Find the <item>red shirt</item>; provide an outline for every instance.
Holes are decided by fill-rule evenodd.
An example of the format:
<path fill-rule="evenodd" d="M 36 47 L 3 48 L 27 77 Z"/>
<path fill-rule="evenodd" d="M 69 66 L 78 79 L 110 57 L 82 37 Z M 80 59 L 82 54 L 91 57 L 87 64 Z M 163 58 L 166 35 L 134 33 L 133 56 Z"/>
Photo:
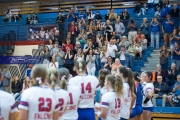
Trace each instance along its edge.
<path fill-rule="evenodd" d="M 72 52 L 73 48 L 73 45 L 71 44 L 65 44 L 65 46 L 63 46 L 63 50 L 66 54 L 67 50 L 68 46 Z"/>
<path fill-rule="evenodd" d="M 75 36 L 77 36 L 76 30 L 77 32 L 77 27 L 75 26 L 70 26 L 69 31 L 69 33 L 70 31 L 72 35 L 73 34 Z"/>

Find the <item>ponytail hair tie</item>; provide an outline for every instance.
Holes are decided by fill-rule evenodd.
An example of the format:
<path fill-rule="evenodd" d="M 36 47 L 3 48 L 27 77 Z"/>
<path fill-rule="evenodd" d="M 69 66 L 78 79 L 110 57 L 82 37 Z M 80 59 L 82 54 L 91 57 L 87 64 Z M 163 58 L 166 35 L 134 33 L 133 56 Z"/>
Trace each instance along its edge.
<path fill-rule="evenodd" d="M 38 84 L 41 84 L 42 82 L 41 77 L 36 77 L 36 79 L 38 82 Z"/>
<path fill-rule="evenodd" d="M 66 75 L 63 75 L 61 78 L 61 80 L 66 80 L 65 77 L 66 79 Z"/>

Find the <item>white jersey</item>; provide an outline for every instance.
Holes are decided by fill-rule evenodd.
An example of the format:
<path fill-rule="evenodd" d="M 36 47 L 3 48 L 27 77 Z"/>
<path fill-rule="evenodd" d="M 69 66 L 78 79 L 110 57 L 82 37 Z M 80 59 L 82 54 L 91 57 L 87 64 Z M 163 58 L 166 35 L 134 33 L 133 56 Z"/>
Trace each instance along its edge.
<path fill-rule="evenodd" d="M 32 87 L 28 89 L 25 90 L 22 94 L 21 100 L 19 106 L 20 109 L 23 109 L 28 111 L 28 119 L 26 120 L 53 120 L 53 112 L 58 111 L 60 106 L 59 107 L 58 102 L 55 93 L 51 88 L 47 87 L 42 87 L 38 86 L 36 87 Z"/>
<path fill-rule="evenodd" d="M 120 119 L 121 107 L 121 98 L 117 96 L 115 92 L 107 92 L 109 93 L 105 93 L 102 97 L 101 107 L 103 107 L 108 108 L 108 112 L 106 118 L 102 120 L 118 120 Z"/>
<path fill-rule="evenodd" d="M 128 83 L 124 82 L 123 85 L 123 93 L 121 105 L 121 118 L 128 119 L 129 119 L 130 114 L 130 110 L 131 102 L 132 100 L 130 87 Z"/>
<path fill-rule="evenodd" d="M 68 85 L 67 89 L 69 96 L 69 101 L 66 109 L 64 114 L 63 115 L 63 120 L 77 120 L 78 118 L 77 107 L 78 109 L 78 103 L 80 99 L 81 92 L 79 88 L 80 87 L 69 85 Z"/>
<path fill-rule="evenodd" d="M 143 88 L 143 101 L 146 99 L 147 93 L 149 91 L 155 92 L 154 91 L 154 87 L 153 83 L 147 83 Z M 151 100 L 149 100 L 145 105 L 144 102 L 142 104 L 143 107 L 152 107 L 153 105 Z"/>
<path fill-rule="evenodd" d="M 62 112 L 64 112 L 66 108 L 69 101 L 69 96 L 68 92 L 60 88 L 55 88 L 55 92 L 59 107 L 59 111 Z M 59 119 L 60 120 L 62 119 L 62 116 L 60 116 Z"/>
<path fill-rule="evenodd" d="M 96 89 L 99 88 L 99 83 L 98 79 L 95 76 L 89 75 L 85 76 L 77 76 L 70 79 L 69 82 L 70 85 L 74 85 L 79 87 L 81 91 L 81 98 L 80 102 L 78 106 L 78 108 L 94 108 L 94 97 Z"/>
<path fill-rule="evenodd" d="M 9 114 L 12 113 L 16 112 L 17 110 L 15 101 L 14 97 L 10 94 L 1 90 L 0 91 L 0 120 L 9 120 Z"/>
<path fill-rule="evenodd" d="M 100 89 L 101 96 L 102 96 L 109 91 L 105 88 L 105 86 L 101 88 Z"/>

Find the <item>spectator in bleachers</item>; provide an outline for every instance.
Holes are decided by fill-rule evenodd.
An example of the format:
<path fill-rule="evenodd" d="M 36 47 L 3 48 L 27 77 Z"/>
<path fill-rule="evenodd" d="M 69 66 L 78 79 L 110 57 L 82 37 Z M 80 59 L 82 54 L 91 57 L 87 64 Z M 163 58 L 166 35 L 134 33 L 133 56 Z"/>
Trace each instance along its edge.
<path fill-rule="evenodd" d="M 161 9 L 161 16 L 162 18 L 166 18 L 166 15 L 169 14 L 169 8 L 168 8 L 166 3 L 164 3 L 162 8 Z"/>
<path fill-rule="evenodd" d="M 73 75 L 73 63 L 74 53 L 71 51 L 74 50 L 69 47 L 67 47 L 66 50 L 64 58 L 65 62 L 64 63 L 64 67 L 68 69 L 71 75 L 72 73 Z"/>
<path fill-rule="evenodd" d="M 81 21 L 82 19 L 86 19 L 86 16 L 83 12 L 83 10 L 80 10 L 80 13 L 78 15 L 78 21 Z"/>
<path fill-rule="evenodd" d="M 110 15 L 109 16 L 109 20 L 114 21 L 116 20 L 117 16 L 117 15 L 118 14 L 114 13 L 114 9 L 111 9 Z"/>
<path fill-rule="evenodd" d="M 124 9 L 123 16 L 123 20 L 128 20 L 130 16 L 127 9 Z"/>
<path fill-rule="evenodd" d="M 148 19 L 147 18 L 143 18 L 143 23 L 142 21 L 141 28 L 142 32 L 145 36 L 146 39 L 149 38 L 149 28 Z"/>
<path fill-rule="evenodd" d="M 88 75 L 92 75 L 95 76 L 96 67 L 95 63 L 96 55 L 95 57 L 93 49 L 89 49 L 88 53 L 86 57 L 87 69 L 87 71 Z"/>
<path fill-rule="evenodd" d="M 93 29 L 94 31 L 93 26 L 90 26 L 89 29 L 87 29 L 86 35 L 87 33 L 87 38 L 88 40 L 92 40 L 93 44 L 95 41 L 95 35 Z"/>
<path fill-rule="evenodd" d="M 40 39 L 44 39 L 46 34 L 44 33 L 46 33 L 43 27 L 41 27 L 41 29 L 39 33 L 39 35 Z"/>
<path fill-rule="evenodd" d="M 180 50 L 179 43 L 177 42 L 175 42 L 175 45 L 171 52 L 172 58 L 172 62 L 176 64 L 176 68 L 179 72 L 180 68 Z"/>
<path fill-rule="evenodd" d="M 98 33 L 102 34 L 102 26 L 100 20 L 97 20 L 97 26 L 96 24 L 95 29 L 97 32 Z"/>
<path fill-rule="evenodd" d="M 63 23 L 64 22 L 64 18 L 61 13 L 59 13 L 57 18 L 56 19 L 56 23 Z"/>
<path fill-rule="evenodd" d="M 101 33 L 97 33 L 96 38 L 96 42 L 95 47 L 97 47 L 99 43 L 100 41 L 102 45 L 103 37 L 102 38 Z"/>
<path fill-rule="evenodd" d="M 87 41 L 87 46 L 84 46 L 84 50 L 83 51 L 86 56 L 88 54 L 90 49 L 94 49 L 94 47 L 92 41 Z"/>
<path fill-rule="evenodd" d="M 66 44 L 63 44 L 63 50 L 66 54 L 67 50 L 71 49 L 69 50 L 72 51 L 73 51 L 73 45 L 71 44 L 71 40 L 70 39 L 66 39 Z"/>
<path fill-rule="evenodd" d="M 105 31 L 104 35 L 105 34 L 107 40 L 108 40 L 109 42 L 112 37 L 113 28 L 111 24 L 110 26 L 110 20 L 107 20 L 105 24 L 102 26 L 105 28 L 104 33 Z"/>
<path fill-rule="evenodd" d="M 105 62 L 104 69 L 110 70 L 108 71 L 111 71 L 113 62 L 112 59 L 112 58 L 113 57 L 109 56 L 106 63 Z"/>
<path fill-rule="evenodd" d="M 56 60 L 56 55 L 54 54 L 53 53 L 51 61 L 49 65 L 50 70 L 52 68 L 59 69 L 59 64 Z"/>
<path fill-rule="evenodd" d="M 105 16 L 105 19 L 106 21 L 109 20 L 110 12 L 111 14 L 110 10 L 107 10 L 107 12 Z"/>
<path fill-rule="evenodd" d="M 13 15 L 13 16 L 12 20 L 13 18 L 15 22 L 18 20 L 22 19 L 22 13 L 21 15 L 20 11 L 18 11 L 18 14 Z"/>
<path fill-rule="evenodd" d="M 158 21 L 157 22 L 157 18 L 153 18 L 150 24 L 151 28 L 151 47 L 153 47 L 154 49 L 155 45 L 158 50 L 159 48 L 159 44 L 160 30 L 160 25 Z M 156 46 L 155 44 L 156 41 Z"/>
<path fill-rule="evenodd" d="M 84 59 L 85 57 L 84 53 L 83 52 L 82 48 L 79 47 L 77 52 L 74 56 L 74 60 L 78 60 L 76 59 L 80 58 Z"/>
<path fill-rule="evenodd" d="M 129 65 L 131 69 L 132 71 L 134 67 L 134 63 L 135 53 L 136 48 L 134 44 L 133 40 L 130 40 L 129 43 L 130 43 L 128 48 L 129 58 Z"/>
<path fill-rule="evenodd" d="M 30 24 L 30 23 L 32 19 L 29 13 L 28 14 L 28 15 L 26 19 L 26 24 Z"/>
<path fill-rule="evenodd" d="M 179 75 L 179 72 L 176 68 L 176 64 L 174 63 L 171 64 L 171 68 L 172 69 L 168 70 L 168 73 L 166 81 L 169 86 L 170 86 L 176 83 L 177 79 L 176 80 L 178 73 Z"/>
<path fill-rule="evenodd" d="M 145 35 L 142 35 L 141 38 L 142 51 L 143 52 L 147 51 L 147 38 L 146 40 Z"/>
<path fill-rule="evenodd" d="M 116 35 L 120 38 L 118 39 L 122 40 L 121 36 L 123 35 L 125 31 L 125 27 L 123 23 L 121 22 L 119 18 L 117 18 L 116 21 L 115 25 L 115 29 Z"/>
<path fill-rule="evenodd" d="M 171 6 L 170 2 L 168 1 L 170 0 L 164 0 L 164 2 L 169 9 Z"/>
<path fill-rule="evenodd" d="M 31 75 L 30 77 L 31 74 L 31 71 L 33 67 L 33 64 L 29 64 L 29 65 L 25 73 L 25 76 L 28 76 L 30 79 Z"/>
<path fill-rule="evenodd" d="M 10 83 L 11 75 L 9 71 L 8 72 L 7 67 L 4 67 L 2 72 L 3 80 L 3 90 L 9 93 L 10 91 Z"/>
<path fill-rule="evenodd" d="M 162 102 L 162 106 L 165 107 L 167 97 L 167 93 L 169 89 L 169 87 L 165 81 L 164 83 L 161 75 L 158 75 L 157 77 L 157 81 L 154 86 L 154 88 L 155 94 L 154 94 L 152 99 L 153 105 L 154 106 L 156 106 L 156 99 L 158 98 L 162 98 L 163 99 Z"/>
<path fill-rule="evenodd" d="M 119 58 L 120 62 L 123 66 L 125 66 L 129 67 L 129 56 L 128 49 L 127 51 L 125 46 L 122 46 L 120 51 L 116 53 L 116 58 Z"/>
<path fill-rule="evenodd" d="M 139 1 L 135 6 L 133 13 L 139 13 L 141 8 L 141 3 Z"/>
<path fill-rule="evenodd" d="M 180 11 L 178 7 L 177 8 L 177 4 L 174 4 L 173 6 L 173 10 L 172 8 L 170 12 L 171 17 L 179 17 L 179 13 Z"/>
<path fill-rule="evenodd" d="M 49 40 L 49 45 L 48 43 L 47 47 L 48 45 L 50 52 L 53 47 L 53 42 L 50 38 Z"/>
<path fill-rule="evenodd" d="M 155 78 L 157 82 L 157 76 L 162 76 L 162 79 L 165 83 L 166 71 L 162 70 L 161 65 L 159 64 L 156 65 L 157 69 L 155 77 L 156 76 Z"/>
<path fill-rule="evenodd" d="M 153 3 L 154 7 L 154 11 L 156 11 L 159 6 L 159 0 L 154 0 Z"/>
<path fill-rule="evenodd" d="M 72 21 L 71 24 L 70 28 L 69 26 L 69 31 L 71 34 L 71 42 L 74 46 L 76 42 L 77 32 L 77 26 L 76 26 L 74 21 Z"/>
<path fill-rule="evenodd" d="M 179 42 L 180 38 L 178 38 L 178 34 L 176 30 L 173 30 L 173 32 L 170 38 L 170 41 L 171 43 L 170 47 L 172 50 L 175 46 L 175 42 L 177 42 L 180 43 L 180 42 Z"/>
<path fill-rule="evenodd" d="M 119 19 L 123 19 L 123 12 L 120 12 L 118 18 Z"/>
<path fill-rule="evenodd" d="M 141 43 L 137 42 L 139 43 L 136 43 L 135 54 L 135 60 L 140 60 L 138 59 L 142 60 L 142 50 Z"/>
<path fill-rule="evenodd" d="M 157 9 L 157 10 L 154 15 L 155 18 L 160 18 L 161 16 L 161 10 L 159 6 Z"/>
<path fill-rule="evenodd" d="M 153 0 L 148 0 L 147 4 L 148 2 L 148 8 L 151 9 L 153 8 Z"/>
<path fill-rule="evenodd" d="M 76 42 L 77 40 L 80 44 L 82 49 L 84 48 L 84 44 L 86 43 L 87 36 L 85 30 L 83 29 L 81 29 L 80 34 L 78 36 Z"/>
<path fill-rule="evenodd" d="M 174 21 L 170 16 L 168 13 L 166 16 L 166 18 L 163 22 L 162 27 L 162 31 L 164 34 L 164 45 L 168 46 L 167 45 L 167 44 L 170 40 L 170 37 L 174 29 Z"/>
<path fill-rule="evenodd" d="M 144 3 L 140 10 L 139 14 L 138 12 L 138 17 L 141 15 L 145 15 L 146 12 L 148 12 L 147 4 L 145 3 Z"/>
<path fill-rule="evenodd" d="M 53 38 L 53 44 L 57 42 L 61 45 L 62 45 L 62 42 L 61 37 L 59 33 L 59 30 L 56 30 L 54 36 L 53 35 L 54 40 Z"/>
<path fill-rule="evenodd" d="M 102 17 L 99 11 L 96 11 L 95 19 L 96 21 L 99 20 L 101 21 L 102 19 Z"/>
<path fill-rule="evenodd" d="M 115 55 L 118 50 L 116 45 L 115 44 L 113 39 L 111 39 L 109 43 L 107 49 L 108 47 L 109 56 L 111 56 L 113 61 L 115 60 Z"/>
<path fill-rule="evenodd" d="M 169 52 L 167 51 L 167 47 L 163 45 L 161 48 L 160 52 L 158 56 L 160 60 L 160 63 L 162 70 L 166 72 L 168 69 L 168 60 Z"/>
<path fill-rule="evenodd" d="M 72 23 L 70 22 L 75 21 L 75 17 L 76 17 L 72 9 L 70 8 L 67 16 L 68 22 L 68 23 Z"/>
<path fill-rule="evenodd" d="M 5 13 L 5 17 L 3 17 L 3 20 L 4 22 L 7 21 L 11 22 L 12 16 L 12 14 L 9 8 Z"/>
<path fill-rule="evenodd" d="M 142 35 L 145 35 L 143 34 L 141 29 L 139 29 L 135 39 L 135 42 L 138 43 L 138 42 L 141 43 L 142 37 Z"/>
<path fill-rule="evenodd" d="M 39 22 L 38 17 L 35 12 L 34 14 L 33 12 L 33 16 L 30 22 L 30 24 L 37 24 Z"/>
<path fill-rule="evenodd" d="M 180 75 L 177 75 L 177 81 L 174 85 L 172 92 L 167 96 L 169 102 L 173 107 L 177 105 L 179 103 L 180 97 L 180 93 L 179 95 L 180 91 Z M 178 99 L 179 99 L 179 100 L 178 101 Z"/>
<path fill-rule="evenodd" d="M 130 22 L 129 22 L 127 27 L 129 31 L 128 34 L 128 40 L 129 40 L 133 39 L 131 40 L 135 41 L 137 33 L 138 26 L 136 22 L 135 23 L 134 18 L 131 18 Z"/>
<path fill-rule="evenodd" d="M 104 45 L 101 52 L 100 53 L 100 57 L 101 69 L 103 69 L 105 64 L 106 62 L 107 64 L 109 53 L 106 45 Z"/>
<path fill-rule="evenodd" d="M 64 18 L 65 20 L 67 18 L 67 14 L 65 9 L 62 13 L 62 15 Z"/>
<path fill-rule="evenodd" d="M 76 13 L 78 13 L 78 7 L 77 9 L 76 5 L 72 5 L 71 9 Z"/>
<path fill-rule="evenodd" d="M 111 66 L 111 74 L 116 75 L 116 74 L 121 66 L 123 66 L 120 62 L 119 58 L 116 58 L 115 61 Z"/>
<path fill-rule="evenodd" d="M 75 54 L 73 55 L 77 54 L 79 48 L 81 48 L 80 42 L 77 41 L 74 47 L 73 53 Z"/>
<path fill-rule="evenodd" d="M 19 97 L 20 93 L 22 89 L 22 85 L 20 81 L 19 80 L 18 76 L 14 76 L 13 78 L 15 79 L 12 79 L 11 83 L 11 87 L 13 95 L 14 95 L 15 99 L 18 97 Z"/>
<path fill-rule="evenodd" d="M 86 25 L 86 30 L 89 31 L 89 28 L 92 27 L 93 32 L 95 29 L 95 28 L 94 24 L 92 20 L 91 19 L 88 23 L 87 27 Z"/>
<path fill-rule="evenodd" d="M 120 49 L 123 45 L 124 46 L 127 48 L 129 47 L 129 41 L 128 41 L 126 36 L 122 36 L 122 40 L 119 44 Z"/>
<path fill-rule="evenodd" d="M 118 45 L 120 42 L 120 38 L 122 37 L 120 37 L 115 33 L 117 32 L 113 32 L 112 34 L 112 38 L 113 40 L 114 38 L 117 43 Z"/>
<path fill-rule="evenodd" d="M 44 46 L 44 50 L 42 50 L 43 65 L 44 64 L 45 64 L 49 65 L 50 61 L 50 51 L 48 46 L 46 46 L 48 45 Z"/>
<path fill-rule="evenodd" d="M 88 20 L 90 21 L 94 20 L 95 15 L 92 10 L 91 10 L 87 17 Z"/>

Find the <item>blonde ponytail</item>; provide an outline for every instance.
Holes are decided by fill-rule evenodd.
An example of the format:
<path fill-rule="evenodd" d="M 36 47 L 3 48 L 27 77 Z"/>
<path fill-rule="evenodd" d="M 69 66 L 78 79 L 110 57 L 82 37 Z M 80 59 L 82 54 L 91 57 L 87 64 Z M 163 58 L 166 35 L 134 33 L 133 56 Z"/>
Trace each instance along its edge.
<path fill-rule="evenodd" d="M 62 77 L 61 78 L 60 87 L 65 90 L 67 90 L 67 79 L 65 75 Z"/>
<path fill-rule="evenodd" d="M 123 82 L 121 77 L 120 76 L 116 76 L 114 87 L 114 89 L 118 97 L 122 95 L 123 93 Z"/>
<path fill-rule="evenodd" d="M 54 89 L 57 83 L 58 79 L 58 73 L 56 69 L 54 68 L 50 69 L 49 68 L 48 74 L 49 72 L 49 77 L 48 82 L 53 89 Z"/>
<path fill-rule="evenodd" d="M 68 80 L 70 76 L 69 70 L 66 68 L 61 68 L 58 70 L 58 74 L 60 79 L 60 87 L 65 90 L 67 90 L 67 86 Z"/>

